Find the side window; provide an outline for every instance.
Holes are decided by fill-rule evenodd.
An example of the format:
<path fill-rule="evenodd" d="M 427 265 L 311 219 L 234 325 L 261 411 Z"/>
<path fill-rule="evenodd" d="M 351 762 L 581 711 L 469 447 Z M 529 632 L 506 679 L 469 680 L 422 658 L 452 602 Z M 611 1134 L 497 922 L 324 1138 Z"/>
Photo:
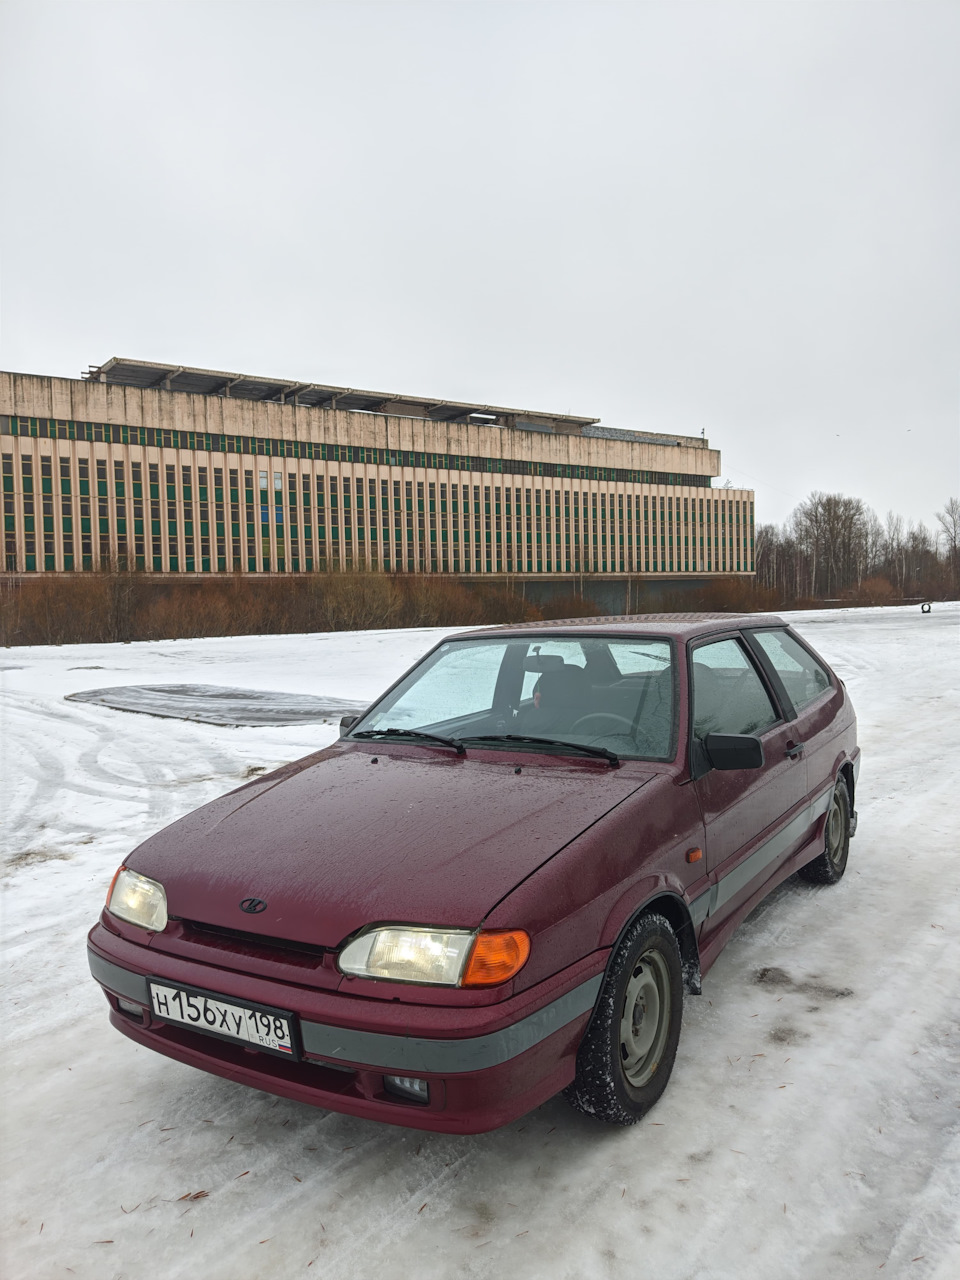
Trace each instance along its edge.
<path fill-rule="evenodd" d="M 710 733 L 739 734 L 759 734 L 777 722 L 779 717 L 758 674 L 737 641 L 729 639 L 701 646 L 693 651 L 693 680 L 694 736 L 701 739 Z"/>
<path fill-rule="evenodd" d="M 801 709 L 812 702 L 831 687 L 830 677 L 824 668 L 800 645 L 785 631 L 753 632 L 756 641 L 768 656 L 796 709 Z"/>

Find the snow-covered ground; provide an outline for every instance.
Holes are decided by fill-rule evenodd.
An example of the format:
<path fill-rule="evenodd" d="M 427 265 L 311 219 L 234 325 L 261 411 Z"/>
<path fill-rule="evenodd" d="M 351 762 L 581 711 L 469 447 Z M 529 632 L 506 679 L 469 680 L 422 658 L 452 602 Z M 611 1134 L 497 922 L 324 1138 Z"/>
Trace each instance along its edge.
<path fill-rule="evenodd" d="M 377 693 L 442 633 L 414 631 L 0 650 L 4 985 L 1 1022 L 5 1041 L 2 1254 L 4 1277 L 193 1278 L 236 1280 L 303 1275 L 335 1280 L 468 1277 L 744 1280 L 960 1276 L 960 838 L 957 738 L 960 721 L 960 605 L 935 605 L 933 611 L 882 609 L 792 615 L 794 622 L 845 678 L 858 710 L 864 758 L 857 800 L 861 823 L 844 882 L 822 890 L 789 880 L 742 926 L 707 979 L 702 998 L 688 1000 L 676 1070 L 667 1093 L 644 1123 L 624 1131 L 597 1125 L 556 1099 L 505 1130 L 468 1139 L 421 1134 L 301 1106 L 193 1070 L 133 1045 L 108 1026 L 104 999 L 87 972 L 84 939 L 121 857 L 148 833 L 244 779 L 334 739 L 334 724 L 230 728 L 124 712 L 63 698 L 78 690 L 123 684 L 200 683 L 364 701 Z"/>

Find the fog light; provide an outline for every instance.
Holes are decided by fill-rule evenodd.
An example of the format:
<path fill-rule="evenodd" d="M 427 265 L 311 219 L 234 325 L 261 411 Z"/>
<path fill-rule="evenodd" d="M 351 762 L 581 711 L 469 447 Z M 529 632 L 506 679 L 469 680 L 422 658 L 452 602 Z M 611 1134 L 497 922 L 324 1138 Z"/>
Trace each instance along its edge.
<path fill-rule="evenodd" d="M 122 998 L 118 997 L 118 1006 L 123 1012 L 133 1017 L 142 1022 L 144 1010 L 141 1006 Z"/>
<path fill-rule="evenodd" d="M 429 1086 L 427 1081 L 422 1079 L 395 1075 L 384 1075 L 384 1088 L 389 1092 L 425 1104 L 429 1102 Z"/>

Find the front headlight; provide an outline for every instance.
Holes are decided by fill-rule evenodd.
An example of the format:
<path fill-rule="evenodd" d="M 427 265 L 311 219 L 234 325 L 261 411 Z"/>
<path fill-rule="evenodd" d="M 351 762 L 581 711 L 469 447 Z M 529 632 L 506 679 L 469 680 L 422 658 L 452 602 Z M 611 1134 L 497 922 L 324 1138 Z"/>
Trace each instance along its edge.
<path fill-rule="evenodd" d="M 154 932 L 160 932 L 165 928 L 168 921 L 166 895 L 162 885 L 121 865 L 108 892 L 106 905 L 110 913 L 125 921 Z"/>
<path fill-rule="evenodd" d="M 338 960 L 340 971 L 347 975 L 413 983 L 459 986 L 484 986 L 502 983 L 519 971 L 529 955 L 530 943 L 527 934 L 520 930 L 502 931 L 438 930 L 415 926 L 380 926 L 361 935 L 343 947 Z"/>

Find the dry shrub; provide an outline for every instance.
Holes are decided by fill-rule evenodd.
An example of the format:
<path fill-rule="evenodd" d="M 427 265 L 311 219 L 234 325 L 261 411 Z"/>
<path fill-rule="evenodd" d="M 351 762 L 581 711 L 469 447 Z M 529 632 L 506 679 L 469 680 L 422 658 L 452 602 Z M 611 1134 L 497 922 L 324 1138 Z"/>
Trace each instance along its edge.
<path fill-rule="evenodd" d="M 320 625 L 319 629 L 334 631 L 376 629 L 398 625 L 393 621 L 401 609 L 402 602 L 392 579 L 380 574 L 359 571 L 310 579 L 309 585 L 318 601 Z"/>
<path fill-rule="evenodd" d="M 733 578 L 698 584 L 695 588 L 662 593 L 655 611 L 673 612 L 715 612 L 746 613 L 776 611 L 781 605 L 781 597 L 777 591 L 758 587 L 753 579 Z"/>
<path fill-rule="evenodd" d="M 878 577 L 872 577 L 863 581 L 858 588 L 850 593 L 850 602 L 862 605 L 886 605 L 892 603 L 897 597 L 897 593 L 894 587 L 886 578 Z"/>
<path fill-rule="evenodd" d="M 536 603 L 526 600 L 515 592 L 504 588 L 490 587 L 479 584 L 468 591 L 480 601 L 481 613 L 480 623 L 488 625 L 501 625 L 513 623 L 540 620 L 542 616 L 541 610 Z"/>
<path fill-rule="evenodd" d="M 0 645 L 107 642 L 190 638 L 206 636 L 276 634 L 418 626 L 467 626 L 537 619 L 539 611 L 510 590 L 469 586 L 450 578 L 392 575 L 361 571 L 261 579 L 241 574 L 183 580 L 154 578 L 144 573 L 117 571 L 50 578 L 0 580 Z"/>
<path fill-rule="evenodd" d="M 606 612 L 592 599 L 575 594 L 556 595 L 540 603 L 539 610 L 543 620 L 574 618 L 599 617 Z"/>

